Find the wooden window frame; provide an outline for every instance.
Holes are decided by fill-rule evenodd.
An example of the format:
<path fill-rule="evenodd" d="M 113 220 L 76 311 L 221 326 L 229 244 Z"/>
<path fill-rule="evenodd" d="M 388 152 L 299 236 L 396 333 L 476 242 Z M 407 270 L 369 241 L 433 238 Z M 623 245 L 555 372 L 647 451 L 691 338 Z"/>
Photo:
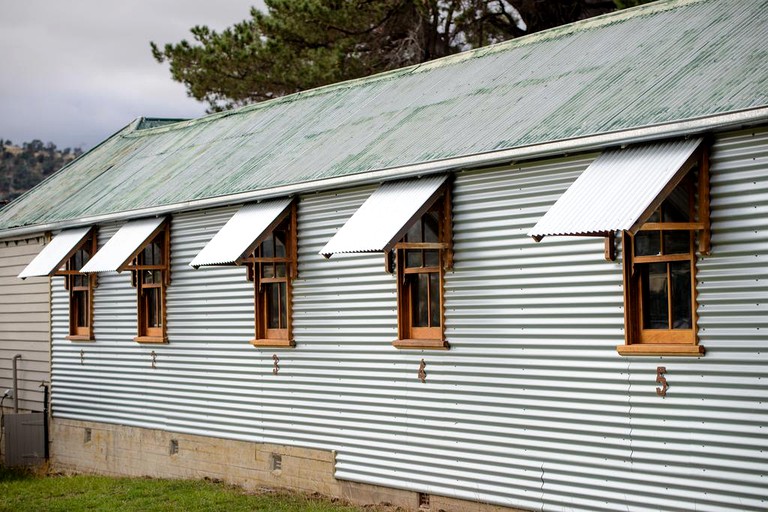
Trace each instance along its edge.
<path fill-rule="evenodd" d="M 137 289 L 137 336 L 134 337 L 134 341 L 140 343 L 167 343 L 167 287 L 170 283 L 170 223 L 166 219 L 137 250 L 130 259 L 131 263 L 127 267 L 131 272 L 132 285 Z M 162 253 L 162 264 L 146 265 L 141 261 L 144 249 L 161 237 L 163 242 Z M 148 325 L 149 318 L 153 315 L 148 311 L 150 301 L 144 290 L 159 289 L 159 300 L 157 304 L 160 310 L 158 315 L 162 324 L 160 327 L 153 327 Z M 146 270 L 162 272 L 160 282 L 148 284 L 143 282 L 141 272 Z"/>
<path fill-rule="evenodd" d="M 443 185 L 433 200 L 427 202 L 419 211 L 412 222 L 404 228 L 405 233 L 427 213 L 435 210 L 439 210 L 439 243 L 404 242 L 405 235 L 395 244 L 392 252 L 385 253 L 387 259 L 385 263 L 388 268 L 394 263 L 396 270 L 397 288 L 398 338 L 392 342 L 393 346 L 400 349 L 419 349 L 446 350 L 451 347 L 445 338 L 445 303 L 444 296 L 445 272 L 453 267 L 452 225 L 451 190 L 450 182 Z M 410 275 L 437 273 L 439 277 L 439 308 L 440 326 L 415 327 L 413 301 L 415 281 Z M 438 250 L 438 266 L 409 268 L 406 264 L 406 253 L 410 250 Z"/>
<path fill-rule="evenodd" d="M 256 348 L 290 348 L 295 346 L 292 327 L 292 281 L 298 277 L 297 238 L 297 206 L 295 200 L 272 224 L 258 239 L 249 257 L 242 260 L 247 264 L 247 279 L 254 282 L 254 338 L 249 342 Z M 269 315 L 268 311 L 269 301 L 266 284 L 279 284 L 285 282 L 285 328 L 269 328 Z M 262 257 L 258 255 L 262 242 L 272 237 L 275 231 L 285 224 L 286 235 L 285 240 L 286 257 Z M 277 277 L 276 271 L 273 277 L 263 277 L 262 265 L 286 264 L 285 277 Z"/>
<path fill-rule="evenodd" d="M 635 236 L 625 230 L 622 234 L 625 344 L 616 347 L 619 355 L 682 356 L 699 356 L 705 353 L 704 347 L 699 344 L 698 329 L 696 273 L 697 253 L 707 256 L 710 252 L 711 236 L 710 232 L 709 177 L 708 152 L 703 148 L 686 164 L 688 168 L 675 183 L 670 183 L 660 195 L 650 212 L 655 212 L 675 187 L 697 169 L 696 195 L 692 187 L 690 192 L 691 222 L 645 222 L 636 232 L 659 232 L 662 241 L 664 231 L 687 231 L 689 235 L 689 253 L 635 256 Z M 642 329 L 643 303 L 640 265 L 659 263 L 665 264 L 682 261 L 689 262 L 691 273 L 691 329 Z M 673 306 L 671 292 L 668 290 L 668 315 L 671 320 Z M 667 266 L 667 282 L 672 283 Z"/>
<path fill-rule="evenodd" d="M 89 259 L 93 257 L 97 250 L 97 240 L 96 229 L 92 228 L 86 236 L 71 252 L 66 259 L 63 268 L 55 272 L 55 275 L 65 277 L 65 288 L 68 292 L 69 310 L 69 322 L 67 340 L 74 341 L 94 341 L 93 320 L 93 291 L 97 284 L 97 274 L 83 274 L 76 268 L 75 255 L 81 250 L 85 249 L 89 254 Z M 78 292 L 85 292 L 86 298 L 85 302 L 87 310 L 88 326 L 77 326 L 77 320 L 78 314 L 76 296 Z M 75 277 L 87 277 L 87 286 L 75 286 Z"/>

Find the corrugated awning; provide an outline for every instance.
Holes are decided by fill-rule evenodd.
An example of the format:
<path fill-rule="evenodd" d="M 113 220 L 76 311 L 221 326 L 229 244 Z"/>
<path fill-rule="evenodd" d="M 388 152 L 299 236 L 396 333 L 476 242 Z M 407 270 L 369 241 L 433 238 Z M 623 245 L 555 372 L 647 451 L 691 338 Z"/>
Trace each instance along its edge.
<path fill-rule="evenodd" d="M 419 179 L 384 183 L 373 193 L 344 225 L 327 243 L 319 253 L 327 258 L 336 253 L 381 252 L 388 251 L 402 237 L 413 222 L 428 208 L 435 202 L 442 185 L 447 181 L 447 174 Z"/>
<path fill-rule="evenodd" d="M 189 265 L 195 268 L 208 265 L 239 264 L 241 259 L 251 251 L 260 242 L 264 235 L 269 233 L 284 217 L 292 201 L 290 198 L 245 205 L 232 216 L 229 220 L 197 255 Z"/>
<path fill-rule="evenodd" d="M 130 221 L 123 225 L 80 271 L 84 273 L 93 273 L 115 271 L 121 271 L 138 253 L 141 249 L 159 230 L 165 220 L 165 217 L 152 218 Z"/>
<path fill-rule="evenodd" d="M 24 269 L 17 277 L 24 279 L 31 277 L 51 276 L 63 265 L 66 260 L 74 254 L 88 235 L 92 229 L 89 225 L 88 227 L 77 228 L 63 231 L 56 235 Z"/>
<path fill-rule="evenodd" d="M 692 165 L 692 156 L 703 140 L 695 139 L 652 144 L 604 152 L 588 167 L 538 222 L 528 234 L 537 241 L 546 236 L 561 235 L 603 235 L 611 232 L 627 230 L 633 233 L 644 223 L 670 191 L 677 185 Z"/>

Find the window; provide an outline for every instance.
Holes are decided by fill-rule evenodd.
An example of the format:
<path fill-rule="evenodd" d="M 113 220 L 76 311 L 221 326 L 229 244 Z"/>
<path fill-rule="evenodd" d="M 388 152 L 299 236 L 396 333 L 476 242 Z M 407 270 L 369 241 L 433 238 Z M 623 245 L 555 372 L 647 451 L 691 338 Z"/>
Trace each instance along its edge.
<path fill-rule="evenodd" d="M 444 186 L 442 195 L 409 228 L 403 237 L 394 247 L 397 273 L 398 317 L 398 339 L 392 344 L 399 348 L 449 348 L 444 336 L 444 269 L 452 267 L 450 199 L 447 186 Z"/>
<path fill-rule="evenodd" d="M 69 310 L 69 325 L 67 338 L 73 341 L 89 341 L 93 339 L 92 300 L 92 293 L 96 283 L 96 277 L 84 272 L 83 268 L 97 253 L 96 228 L 89 226 L 64 230 L 57 234 L 25 268 L 19 275 L 20 278 L 37 277 L 58 275 L 64 277 L 65 288 L 68 292 Z"/>
<path fill-rule="evenodd" d="M 66 338 L 73 341 L 88 341 L 93 340 L 93 319 L 92 293 L 95 286 L 96 275 L 83 274 L 79 271 L 96 252 L 96 241 L 95 230 L 91 230 L 87 237 L 67 260 L 63 268 L 55 274 L 65 276 L 65 287 L 68 291 L 69 301 L 69 334 Z"/>
<path fill-rule="evenodd" d="M 614 261 L 614 237 L 618 233 L 622 234 L 625 343 L 616 347 L 620 355 L 702 355 L 705 349 L 698 345 L 696 307 L 696 245 L 700 254 L 709 254 L 710 242 L 708 155 L 703 138 L 674 139 L 607 150 L 594 160 L 528 233 L 537 242 L 548 236 L 606 236 L 606 259 Z"/>
<path fill-rule="evenodd" d="M 624 230 L 622 241 L 624 250 L 625 323 L 626 344 L 617 347 L 620 354 L 679 355 L 692 355 L 703 354 L 703 347 L 698 345 L 697 326 L 696 276 L 697 244 L 701 253 L 709 253 L 709 200 L 707 162 L 702 154 L 697 166 L 689 171 L 634 235 Z"/>
<path fill-rule="evenodd" d="M 296 277 L 297 264 L 296 247 L 296 205 L 292 202 L 290 207 L 285 210 L 285 216 L 273 229 L 263 236 L 248 260 L 248 278 L 254 282 L 255 338 L 250 342 L 256 346 L 267 346 L 280 347 L 293 346 L 291 325 L 292 289 L 292 279 Z"/>
<path fill-rule="evenodd" d="M 450 347 L 444 337 L 444 313 L 443 294 L 445 270 L 453 268 L 450 175 L 435 175 L 415 179 L 387 182 L 379 186 L 326 244 L 319 253 L 328 259 L 335 254 L 381 252 L 385 255 L 385 269 L 396 274 L 398 321 L 398 338 L 392 344 L 398 348 L 429 349 L 446 349 Z"/>
<path fill-rule="evenodd" d="M 166 222 L 162 227 L 140 250 L 129 267 L 132 272 L 132 281 L 137 290 L 138 322 L 138 335 L 133 339 L 138 342 L 151 343 L 163 343 L 167 341 L 166 332 L 166 288 L 169 283 L 170 274 L 169 265 L 170 231 Z"/>
<path fill-rule="evenodd" d="M 292 198 L 281 198 L 243 205 L 203 248 L 189 264 L 194 268 L 225 265 L 246 265 L 248 279 L 254 283 L 254 302 L 255 336 L 250 342 L 256 347 L 293 347 L 291 327 L 291 295 L 292 281 L 297 275 L 296 237 L 297 231 L 296 201 Z"/>

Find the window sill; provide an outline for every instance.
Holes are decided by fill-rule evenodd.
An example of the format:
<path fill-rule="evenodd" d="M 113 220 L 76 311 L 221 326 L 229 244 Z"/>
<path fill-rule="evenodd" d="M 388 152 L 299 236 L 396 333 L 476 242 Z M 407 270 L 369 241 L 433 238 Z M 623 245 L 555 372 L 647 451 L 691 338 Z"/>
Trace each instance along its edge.
<path fill-rule="evenodd" d="M 690 344 L 662 344 L 650 343 L 648 344 L 642 344 L 620 345 L 616 347 L 618 353 L 623 356 L 694 356 L 696 357 L 705 355 L 705 350 L 703 346 Z"/>
<path fill-rule="evenodd" d="M 158 336 L 134 336 L 134 341 L 138 343 L 159 344 L 163 344 L 168 342 L 167 337 L 163 336 L 162 337 Z"/>
<path fill-rule="evenodd" d="M 292 348 L 295 346 L 295 342 L 293 340 L 285 339 L 271 339 L 268 338 L 264 339 L 253 339 L 249 341 L 254 347 L 261 348 Z"/>
<path fill-rule="evenodd" d="M 67 340 L 75 342 L 84 342 L 95 341 L 95 337 L 88 335 L 69 335 L 65 337 Z"/>
<path fill-rule="evenodd" d="M 392 342 L 392 344 L 395 348 L 402 349 L 440 350 L 447 350 L 451 348 L 448 342 L 443 340 L 425 339 L 398 339 Z"/>

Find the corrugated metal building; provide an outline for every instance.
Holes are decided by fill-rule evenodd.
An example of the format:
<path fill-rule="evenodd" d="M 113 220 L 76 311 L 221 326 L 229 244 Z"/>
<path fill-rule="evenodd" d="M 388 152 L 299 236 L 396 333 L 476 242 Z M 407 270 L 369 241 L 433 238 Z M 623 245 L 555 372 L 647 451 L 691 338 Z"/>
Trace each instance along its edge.
<path fill-rule="evenodd" d="M 76 242 L 64 256 L 40 255 L 51 281 L 52 393 L 55 455 L 75 469 L 162 475 L 187 463 L 173 475 L 231 475 L 239 461 L 205 465 L 234 442 L 329 451 L 336 486 L 316 488 L 364 500 L 344 486 L 351 482 L 391 491 L 389 502 L 412 495 L 437 511 L 437 496 L 465 500 L 441 508 L 481 509 L 481 503 L 530 510 L 764 510 L 768 505 L 768 432 L 768 264 L 768 1 L 676 0 L 642 6 L 434 62 L 190 121 L 147 127 L 136 121 L 0 212 L 0 238 L 59 231 L 94 226 L 98 249 L 114 239 L 129 240 L 107 263 L 72 267 Z M 439 312 L 415 290 L 409 275 L 439 274 Z M 91 279 L 92 317 L 73 315 L 79 287 Z M 166 454 L 156 444 L 125 445 L 138 431 L 177 441 Z M 272 314 L 264 290 L 287 290 L 289 311 Z M 108 430 L 116 435 L 92 461 L 82 454 Z M 409 317 L 415 303 L 428 309 L 428 327 Z M 441 340 L 419 339 L 421 330 L 438 328 Z M 127 445 L 147 451 L 134 467 Z M 142 317 L 156 302 L 164 304 L 160 317 Z M 642 253 L 644 247 L 658 231 L 660 248 Z M 277 479 L 282 463 L 273 456 L 268 472 Z M 411 252 L 419 250 L 422 263 L 411 266 Z M 681 220 L 681 200 L 693 214 Z M 260 478 L 258 467 L 241 479 Z M 668 327 L 646 327 L 663 319 Z"/>

